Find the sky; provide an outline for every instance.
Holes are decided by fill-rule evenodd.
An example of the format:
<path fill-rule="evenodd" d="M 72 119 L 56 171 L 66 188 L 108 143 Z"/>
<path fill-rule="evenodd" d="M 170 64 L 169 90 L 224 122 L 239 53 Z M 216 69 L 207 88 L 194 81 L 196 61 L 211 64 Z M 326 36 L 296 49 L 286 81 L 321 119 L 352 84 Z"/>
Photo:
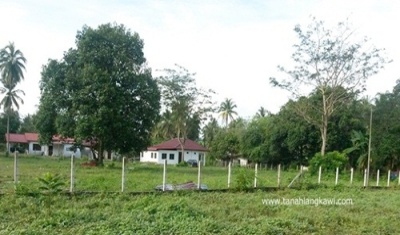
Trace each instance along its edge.
<path fill-rule="evenodd" d="M 236 103 L 238 115 L 245 118 L 251 118 L 261 106 L 273 113 L 278 112 L 281 106 L 287 102 L 290 96 L 288 92 L 272 87 L 269 82 L 270 77 L 285 78 L 286 76 L 278 71 L 277 65 L 287 66 L 291 64 L 291 55 L 294 51 L 293 46 L 298 40 L 293 29 L 298 24 L 306 27 L 311 21 L 310 16 L 314 16 L 328 24 L 335 24 L 348 18 L 352 24 L 357 36 L 367 36 L 376 47 L 385 48 L 387 58 L 394 60 L 379 73 L 368 79 L 366 95 L 372 97 L 379 93 L 391 91 L 400 75 L 400 36 L 397 25 L 400 21 L 400 1 L 378 0 L 351 0 L 320 1 L 314 0 L 268 0 L 261 1 L 241 0 L 179 0 L 152 1 L 140 0 L 87 0 L 83 1 L 71 0 L 0 0 L 0 47 L 4 47 L 10 42 L 14 42 L 16 47 L 22 51 L 27 60 L 25 78 L 18 88 L 25 91 L 24 103 L 19 110 L 22 117 L 36 112 L 39 104 L 40 94 L 39 85 L 42 67 L 50 59 L 61 59 L 65 51 L 75 47 L 75 35 L 85 25 L 95 28 L 100 24 L 111 23 L 123 24 L 133 32 L 137 32 L 144 41 L 144 54 L 153 73 L 157 77 L 157 71 L 166 68 L 173 68 L 176 63 L 195 73 L 198 86 L 207 89 L 212 89 L 216 92 L 215 101 L 219 103 L 229 97 Z"/>

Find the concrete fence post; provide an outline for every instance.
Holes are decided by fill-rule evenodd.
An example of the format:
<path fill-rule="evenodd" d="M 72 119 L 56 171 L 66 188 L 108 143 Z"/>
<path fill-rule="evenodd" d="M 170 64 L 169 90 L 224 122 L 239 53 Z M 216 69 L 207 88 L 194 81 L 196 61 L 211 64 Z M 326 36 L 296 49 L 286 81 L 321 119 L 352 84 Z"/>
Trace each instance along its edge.
<path fill-rule="evenodd" d="M 230 188 L 231 180 L 231 162 L 229 162 L 228 167 L 228 188 Z"/>
<path fill-rule="evenodd" d="M 318 179 L 318 184 L 322 183 L 321 182 L 322 171 L 322 167 L 320 166 L 319 165 Z"/>
<path fill-rule="evenodd" d="M 199 161 L 198 168 L 198 189 L 201 190 L 201 161 Z"/>
<path fill-rule="evenodd" d="M 351 168 L 350 173 L 350 183 L 352 186 L 353 182 L 354 168 Z"/>
<path fill-rule="evenodd" d="M 278 167 L 278 173 L 276 174 L 278 174 L 277 178 L 278 182 L 277 181 L 278 187 L 280 187 L 281 181 L 281 164 L 279 164 Z"/>
<path fill-rule="evenodd" d="M 18 184 L 18 151 L 15 150 L 14 155 L 14 183 L 17 184 Z"/>
<path fill-rule="evenodd" d="M 121 184 L 121 192 L 124 192 L 125 188 L 125 165 L 126 159 L 124 156 L 122 159 L 122 169 Z"/>
<path fill-rule="evenodd" d="M 258 166 L 256 162 L 255 167 L 255 173 L 254 184 L 254 188 L 258 187 L 257 186 L 257 172 L 258 168 L 257 170 Z"/>
<path fill-rule="evenodd" d="M 70 178 L 70 193 L 73 193 L 74 189 L 74 176 L 75 178 L 74 173 L 75 173 L 74 168 L 74 160 L 75 158 L 73 153 L 71 156 L 71 157 Z"/>
<path fill-rule="evenodd" d="M 166 175 L 167 161 L 165 158 L 164 162 L 163 171 L 163 185 L 162 190 L 165 191 L 166 189 Z"/>
<path fill-rule="evenodd" d="M 379 168 L 377 171 L 377 177 L 376 186 L 379 186 L 380 172 Z"/>

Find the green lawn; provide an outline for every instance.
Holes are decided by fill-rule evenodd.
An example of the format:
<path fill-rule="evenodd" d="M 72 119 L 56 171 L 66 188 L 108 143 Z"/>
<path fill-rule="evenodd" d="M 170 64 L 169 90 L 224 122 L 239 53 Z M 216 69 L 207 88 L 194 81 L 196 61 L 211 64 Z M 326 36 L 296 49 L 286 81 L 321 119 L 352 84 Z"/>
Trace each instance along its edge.
<path fill-rule="evenodd" d="M 301 190 L 291 190 L 287 189 L 270 193 L 262 192 L 245 193 L 235 192 L 220 193 L 214 192 L 202 193 L 194 192 L 162 193 L 132 196 L 128 194 L 103 194 L 72 196 L 21 196 L 10 194 L 0 196 L 0 234 L 134 234 L 289 234 L 333 234 L 400 234 L 400 228 L 398 224 L 400 203 L 397 190 L 373 190 L 336 188 L 335 189 Z M 334 198 L 349 198 L 353 199 L 353 205 L 342 206 L 334 205 L 263 205 L 262 199 L 299 198 Z"/>
<path fill-rule="evenodd" d="M 121 162 L 105 162 L 105 167 L 88 167 L 82 166 L 83 160 L 77 160 L 75 163 L 75 190 L 80 191 L 100 191 L 117 192 L 121 190 L 121 181 L 122 169 Z M 66 183 L 66 188 L 69 188 L 70 172 L 70 159 L 64 158 L 52 158 L 21 156 L 18 162 L 18 178 L 21 185 L 24 185 L 33 189 L 38 186 L 38 182 L 37 178 L 42 176 L 47 172 L 54 174 L 59 174 Z M 126 164 L 126 176 L 125 191 L 152 191 L 156 185 L 162 184 L 163 169 L 162 165 L 134 163 L 130 162 Z M 228 176 L 228 169 L 224 167 L 207 166 L 202 168 L 202 183 L 207 185 L 211 189 L 220 189 L 227 188 Z M 198 173 L 198 168 L 187 167 L 167 166 L 167 183 L 176 184 L 191 181 L 197 183 Z M 13 171 L 14 161 L 12 157 L 6 158 L 0 156 L 0 190 L 4 192 L 10 192 L 14 190 L 13 175 Z M 273 187 L 277 186 L 277 170 L 258 169 L 257 184 L 260 187 L 269 186 Z M 236 187 L 236 182 L 239 172 L 244 171 L 246 176 L 251 182 L 248 184 L 253 185 L 254 179 L 254 169 L 233 167 L 231 171 L 231 187 Z M 295 171 L 282 171 L 281 178 L 282 185 L 288 185 L 298 172 Z"/>

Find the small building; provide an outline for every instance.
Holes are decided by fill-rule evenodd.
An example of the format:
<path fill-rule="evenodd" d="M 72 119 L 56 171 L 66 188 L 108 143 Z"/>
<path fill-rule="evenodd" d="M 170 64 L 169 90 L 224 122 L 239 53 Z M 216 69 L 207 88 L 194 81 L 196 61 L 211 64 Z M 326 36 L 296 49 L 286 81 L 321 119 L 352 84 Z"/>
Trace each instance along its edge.
<path fill-rule="evenodd" d="M 183 144 L 184 153 L 182 156 L 182 150 L 181 145 L 177 137 L 168 141 L 152 146 L 148 147 L 146 151 L 141 152 L 140 157 L 140 162 L 150 162 L 159 164 L 163 164 L 166 159 L 168 164 L 174 165 L 183 161 L 185 162 L 189 160 L 195 160 L 204 164 L 206 160 L 206 152 L 208 151 L 205 147 L 190 139 L 186 139 Z"/>
<path fill-rule="evenodd" d="M 73 150 L 72 148 L 74 144 L 74 140 L 70 138 L 61 138 L 57 135 L 53 136 L 52 141 L 49 145 L 39 145 L 39 137 L 38 133 L 25 133 L 23 134 L 9 133 L 9 138 L 10 147 L 22 146 L 26 149 L 26 153 L 32 155 L 58 156 L 63 156 L 70 157 L 73 153 L 77 157 L 81 157 L 79 149 Z M 8 140 L 8 136 L 6 133 L 6 141 Z"/>
<path fill-rule="evenodd" d="M 26 133 L 22 134 L 9 133 L 9 135 L 5 134 L 6 138 L 6 142 L 7 141 L 9 137 L 10 148 L 19 146 L 25 148 L 27 153 L 30 154 L 38 155 L 43 154 L 42 147 L 39 143 L 38 140 L 38 134 L 36 133 Z"/>

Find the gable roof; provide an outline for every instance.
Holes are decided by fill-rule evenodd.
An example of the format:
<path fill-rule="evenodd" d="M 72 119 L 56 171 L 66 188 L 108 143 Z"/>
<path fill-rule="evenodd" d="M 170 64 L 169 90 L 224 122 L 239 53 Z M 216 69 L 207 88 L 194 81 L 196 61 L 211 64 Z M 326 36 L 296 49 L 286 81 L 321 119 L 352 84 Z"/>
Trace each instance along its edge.
<path fill-rule="evenodd" d="M 9 133 L 9 138 L 10 138 L 9 142 L 12 143 L 25 143 L 34 142 L 38 142 L 38 134 L 36 133 L 25 133 L 23 134 Z M 6 134 L 5 133 L 6 141 L 8 140 L 8 135 Z"/>
<path fill-rule="evenodd" d="M 22 143 L 39 142 L 39 134 L 37 133 L 25 133 L 23 134 L 9 133 L 9 138 L 10 138 L 9 142 L 12 143 Z M 52 142 L 55 143 L 74 143 L 74 139 L 70 138 L 63 138 L 58 135 L 54 135 L 52 138 Z M 8 140 L 8 135 L 6 134 L 5 133 L 6 141 Z"/>
<path fill-rule="evenodd" d="M 175 138 L 153 146 L 148 147 L 147 150 L 151 151 L 164 150 L 179 150 L 181 149 L 181 145 L 179 142 L 178 138 Z M 186 139 L 184 144 L 184 148 L 185 150 L 196 151 L 209 151 L 205 147 L 192 140 L 188 139 Z"/>

